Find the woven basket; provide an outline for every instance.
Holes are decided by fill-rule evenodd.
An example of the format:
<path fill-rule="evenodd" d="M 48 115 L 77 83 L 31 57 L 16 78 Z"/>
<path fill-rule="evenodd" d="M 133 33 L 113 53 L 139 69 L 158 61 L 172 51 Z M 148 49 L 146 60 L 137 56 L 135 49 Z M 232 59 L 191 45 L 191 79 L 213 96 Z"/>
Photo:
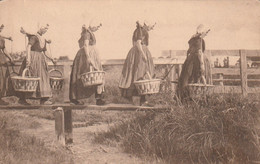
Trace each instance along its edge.
<path fill-rule="evenodd" d="M 30 72 L 28 68 L 25 68 L 23 71 L 22 76 L 11 76 L 11 80 L 15 91 L 26 92 L 35 92 L 38 86 L 40 78 L 38 77 L 32 77 Z M 26 75 L 26 72 L 28 72 L 28 76 L 24 76 Z"/>
<path fill-rule="evenodd" d="M 64 82 L 63 74 L 58 70 L 57 69 L 53 69 L 49 71 L 50 79 L 50 85 L 53 90 L 61 90 L 63 86 Z M 59 76 L 55 76 L 50 74 L 53 72 L 58 72 L 59 74 Z"/>
<path fill-rule="evenodd" d="M 160 90 L 160 85 L 161 79 L 152 79 L 149 73 L 145 73 L 148 75 L 149 79 L 145 80 L 135 81 L 134 84 L 137 90 L 139 95 L 143 95 L 152 94 L 158 93 Z"/>
<path fill-rule="evenodd" d="M 187 88 L 189 91 L 189 96 L 192 98 L 200 99 L 213 93 L 214 91 L 214 85 L 209 84 L 193 83 L 194 84 L 189 84 L 188 83 Z"/>
<path fill-rule="evenodd" d="M 104 83 L 105 76 L 105 72 L 103 71 L 91 71 L 93 72 L 89 72 L 81 74 L 81 80 L 83 84 L 84 87 L 94 86 L 96 85 L 100 85 Z"/>

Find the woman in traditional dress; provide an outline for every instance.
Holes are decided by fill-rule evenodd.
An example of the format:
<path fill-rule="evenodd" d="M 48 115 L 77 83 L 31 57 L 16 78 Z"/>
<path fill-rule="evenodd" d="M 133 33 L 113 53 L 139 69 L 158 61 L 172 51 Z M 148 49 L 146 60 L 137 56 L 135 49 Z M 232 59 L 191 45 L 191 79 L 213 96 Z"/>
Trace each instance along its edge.
<path fill-rule="evenodd" d="M 135 30 L 133 34 L 132 40 L 133 46 L 128 53 L 127 57 L 125 61 L 120 79 L 119 83 L 119 87 L 121 90 L 122 96 L 131 100 L 133 96 L 138 96 L 138 93 L 136 88 L 133 81 L 148 79 L 147 73 L 149 73 L 151 77 L 154 77 L 154 65 L 152 57 L 150 52 L 148 48 L 149 42 L 149 36 L 148 31 L 152 30 L 154 26 L 150 26 L 146 21 L 142 26 L 137 20 L 137 25 Z M 141 96 L 141 103 L 145 103 L 145 96 Z"/>
<path fill-rule="evenodd" d="M 187 52 L 187 57 L 183 65 L 181 74 L 179 78 L 178 85 L 178 95 L 180 98 L 184 98 L 190 95 L 187 87 L 188 84 L 195 83 L 212 84 L 211 70 L 211 66 L 209 61 L 207 57 L 204 53 L 205 49 L 205 42 L 203 38 L 206 36 L 209 31 L 204 31 L 204 25 L 200 24 L 197 28 L 197 33 L 191 37 L 191 38 L 188 43 L 189 43 L 189 48 Z"/>
<path fill-rule="evenodd" d="M 52 61 L 54 64 L 54 60 L 51 57 L 47 55 L 46 50 L 46 43 L 50 43 L 52 42 L 43 38 L 43 36 L 47 31 L 49 26 L 47 23 L 47 26 L 44 26 L 40 28 L 36 34 L 31 34 L 26 32 L 22 29 L 22 27 L 20 32 L 24 34 L 28 37 L 28 42 L 29 40 L 26 50 L 26 57 L 23 62 L 20 69 L 20 74 L 22 74 L 23 70 L 27 67 L 30 71 L 32 76 L 39 77 L 40 79 L 36 92 L 28 94 L 29 93 L 20 93 L 18 94 L 19 98 L 20 98 L 18 102 L 21 104 L 25 105 L 29 105 L 27 101 L 26 102 L 26 98 L 35 98 L 40 99 L 40 104 L 50 105 L 54 103 L 49 99 L 53 96 L 52 95 L 48 70 L 48 65 L 46 61 L 46 57 Z"/>
<path fill-rule="evenodd" d="M 92 71 L 101 71 L 103 70 L 100 58 L 98 52 L 96 48 L 96 39 L 94 33 L 98 30 L 101 25 L 97 25 L 95 21 L 92 21 L 89 26 L 89 27 L 84 26 L 83 24 L 82 29 L 81 36 L 78 42 L 80 48 L 77 53 L 72 66 L 72 70 L 70 80 L 70 84 L 69 97 L 71 102 L 77 105 L 82 105 L 85 103 L 84 102 L 80 100 L 83 99 L 88 98 L 94 94 L 95 94 L 96 102 L 97 105 L 104 105 L 105 101 L 101 98 L 103 98 L 104 88 L 104 83 L 101 85 L 96 86 L 84 87 L 82 82 L 81 79 L 81 74 L 86 73 Z"/>
<path fill-rule="evenodd" d="M 2 97 L 10 96 L 12 95 L 14 90 L 13 89 L 10 77 L 10 73 L 8 67 L 8 59 L 12 65 L 13 63 L 13 62 L 12 58 L 7 51 L 5 47 L 5 39 L 12 41 L 12 38 L 10 37 L 5 37 L 0 35 L 0 105 L 8 105 L 8 103 L 2 100 Z M 0 28 L 0 32 L 3 30 L 4 26 L 5 25 L 1 25 Z"/>

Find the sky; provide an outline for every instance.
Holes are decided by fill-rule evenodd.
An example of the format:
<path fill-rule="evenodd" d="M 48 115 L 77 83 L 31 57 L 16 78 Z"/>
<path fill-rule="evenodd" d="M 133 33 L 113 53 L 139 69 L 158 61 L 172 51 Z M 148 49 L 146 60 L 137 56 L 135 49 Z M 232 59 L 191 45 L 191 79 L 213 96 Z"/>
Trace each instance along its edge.
<path fill-rule="evenodd" d="M 207 49 L 260 49 L 260 0 L 211 0 L 207 1 L 203 0 L 172 0 L 131 0 L 98 0 L 94 1 L 86 0 L 4 0 L 0 2 L 0 24 L 4 24 L 5 28 L 0 35 L 13 36 L 13 43 L 6 41 L 7 50 L 15 52 L 25 50 L 25 37 L 19 32 L 21 27 L 30 32 L 36 32 L 39 25 L 45 25 L 47 22 L 50 26 L 45 38 L 52 40 L 52 44 L 48 47 L 53 57 L 68 56 L 73 60 L 78 50 L 78 39 L 80 38 L 81 28 L 83 24 L 88 25 L 90 20 L 94 19 L 101 22 L 103 26 L 95 33 L 97 41 L 97 46 L 101 59 L 125 59 L 132 45 L 132 34 L 135 29 L 137 20 L 147 20 L 150 22 L 157 22 L 154 30 L 149 32 L 150 36 L 150 43 L 149 47 L 153 57 L 157 57 L 161 56 L 163 50 L 186 50 L 188 47 L 188 41 L 195 32 L 198 25 L 203 24 L 212 30 L 205 39 Z"/>

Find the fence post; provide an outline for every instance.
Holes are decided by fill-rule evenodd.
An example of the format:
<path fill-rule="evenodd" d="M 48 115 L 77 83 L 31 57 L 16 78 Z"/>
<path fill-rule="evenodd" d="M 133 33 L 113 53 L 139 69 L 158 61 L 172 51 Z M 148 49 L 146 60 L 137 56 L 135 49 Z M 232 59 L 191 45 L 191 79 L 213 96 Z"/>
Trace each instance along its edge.
<path fill-rule="evenodd" d="M 178 79 L 180 77 L 182 69 L 182 64 L 178 64 Z"/>
<path fill-rule="evenodd" d="M 223 79 L 223 74 L 221 72 L 219 75 L 220 82 L 219 83 L 220 86 L 224 86 L 223 80 L 224 78 Z"/>
<path fill-rule="evenodd" d="M 240 70 L 241 84 L 242 94 L 243 96 L 247 96 L 247 88 L 248 90 L 247 83 L 247 62 L 246 55 L 244 50 L 239 50 L 240 58 Z"/>
<path fill-rule="evenodd" d="M 64 113 L 62 108 L 57 108 L 57 110 L 56 108 L 54 112 L 55 122 L 55 128 L 56 138 L 58 142 L 65 146 L 66 145 L 65 141 L 64 126 Z"/>
<path fill-rule="evenodd" d="M 63 62 L 64 80 L 64 95 L 63 99 L 64 97 L 64 102 L 68 102 L 70 101 L 69 98 L 69 86 L 70 80 L 71 66 L 71 62 Z"/>
<path fill-rule="evenodd" d="M 177 65 L 174 65 L 174 66 L 171 71 L 170 76 L 171 79 L 169 79 L 173 82 L 174 80 L 176 82 L 178 78 L 177 77 L 177 72 L 176 74 L 177 70 L 177 67 L 176 69 Z M 174 93 L 176 92 L 177 87 L 177 83 L 171 83 L 171 88 Z"/>
<path fill-rule="evenodd" d="M 66 144 L 73 143 L 72 124 L 72 111 L 73 110 L 64 108 L 60 107 L 59 107 L 54 111 L 55 121 L 55 131 L 57 139 L 58 142 L 65 146 Z"/>
<path fill-rule="evenodd" d="M 64 128 L 65 138 L 65 142 L 66 144 L 70 144 L 73 143 L 73 136 L 72 129 L 73 131 L 72 116 L 72 110 L 71 108 L 67 108 L 65 107 L 63 111 L 64 111 Z"/>
<path fill-rule="evenodd" d="M 214 66 L 215 65 L 212 66 L 211 62 L 212 64 L 212 53 L 210 49 L 209 51 L 209 55 L 208 56 L 210 63 L 210 80 L 209 84 L 212 84 L 213 86 L 213 80 L 212 73 L 212 69 Z"/>

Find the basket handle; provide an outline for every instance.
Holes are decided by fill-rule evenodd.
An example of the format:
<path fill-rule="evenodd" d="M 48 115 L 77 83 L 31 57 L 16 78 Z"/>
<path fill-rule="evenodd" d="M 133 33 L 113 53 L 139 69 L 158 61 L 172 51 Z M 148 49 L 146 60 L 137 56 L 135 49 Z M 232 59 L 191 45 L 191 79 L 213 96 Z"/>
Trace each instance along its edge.
<path fill-rule="evenodd" d="M 15 72 L 11 72 L 10 74 L 11 78 L 13 76 L 18 76 L 19 74 Z"/>
<path fill-rule="evenodd" d="M 28 67 L 24 69 L 22 75 L 22 77 L 25 77 L 26 72 L 28 72 L 28 77 L 32 76 L 31 75 L 31 73 Z"/>
<path fill-rule="evenodd" d="M 147 75 L 150 81 L 152 78 L 149 72 L 147 71 L 144 75 L 144 76 Z"/>
<path fill-rule="evenodd" d="M 92 64 L 90 66 L 90 72 L 93 72 L 94 70 Z"/>
<path fill-rule="evenodd" d="M 56 71 L 57 72 L 61 75 L 59 76 L 62 77 L 63 76 L 62 72 L 54 68 L 55 69 L 51 69 L 49 72 L 49 74 L 52 72 Z"/>

